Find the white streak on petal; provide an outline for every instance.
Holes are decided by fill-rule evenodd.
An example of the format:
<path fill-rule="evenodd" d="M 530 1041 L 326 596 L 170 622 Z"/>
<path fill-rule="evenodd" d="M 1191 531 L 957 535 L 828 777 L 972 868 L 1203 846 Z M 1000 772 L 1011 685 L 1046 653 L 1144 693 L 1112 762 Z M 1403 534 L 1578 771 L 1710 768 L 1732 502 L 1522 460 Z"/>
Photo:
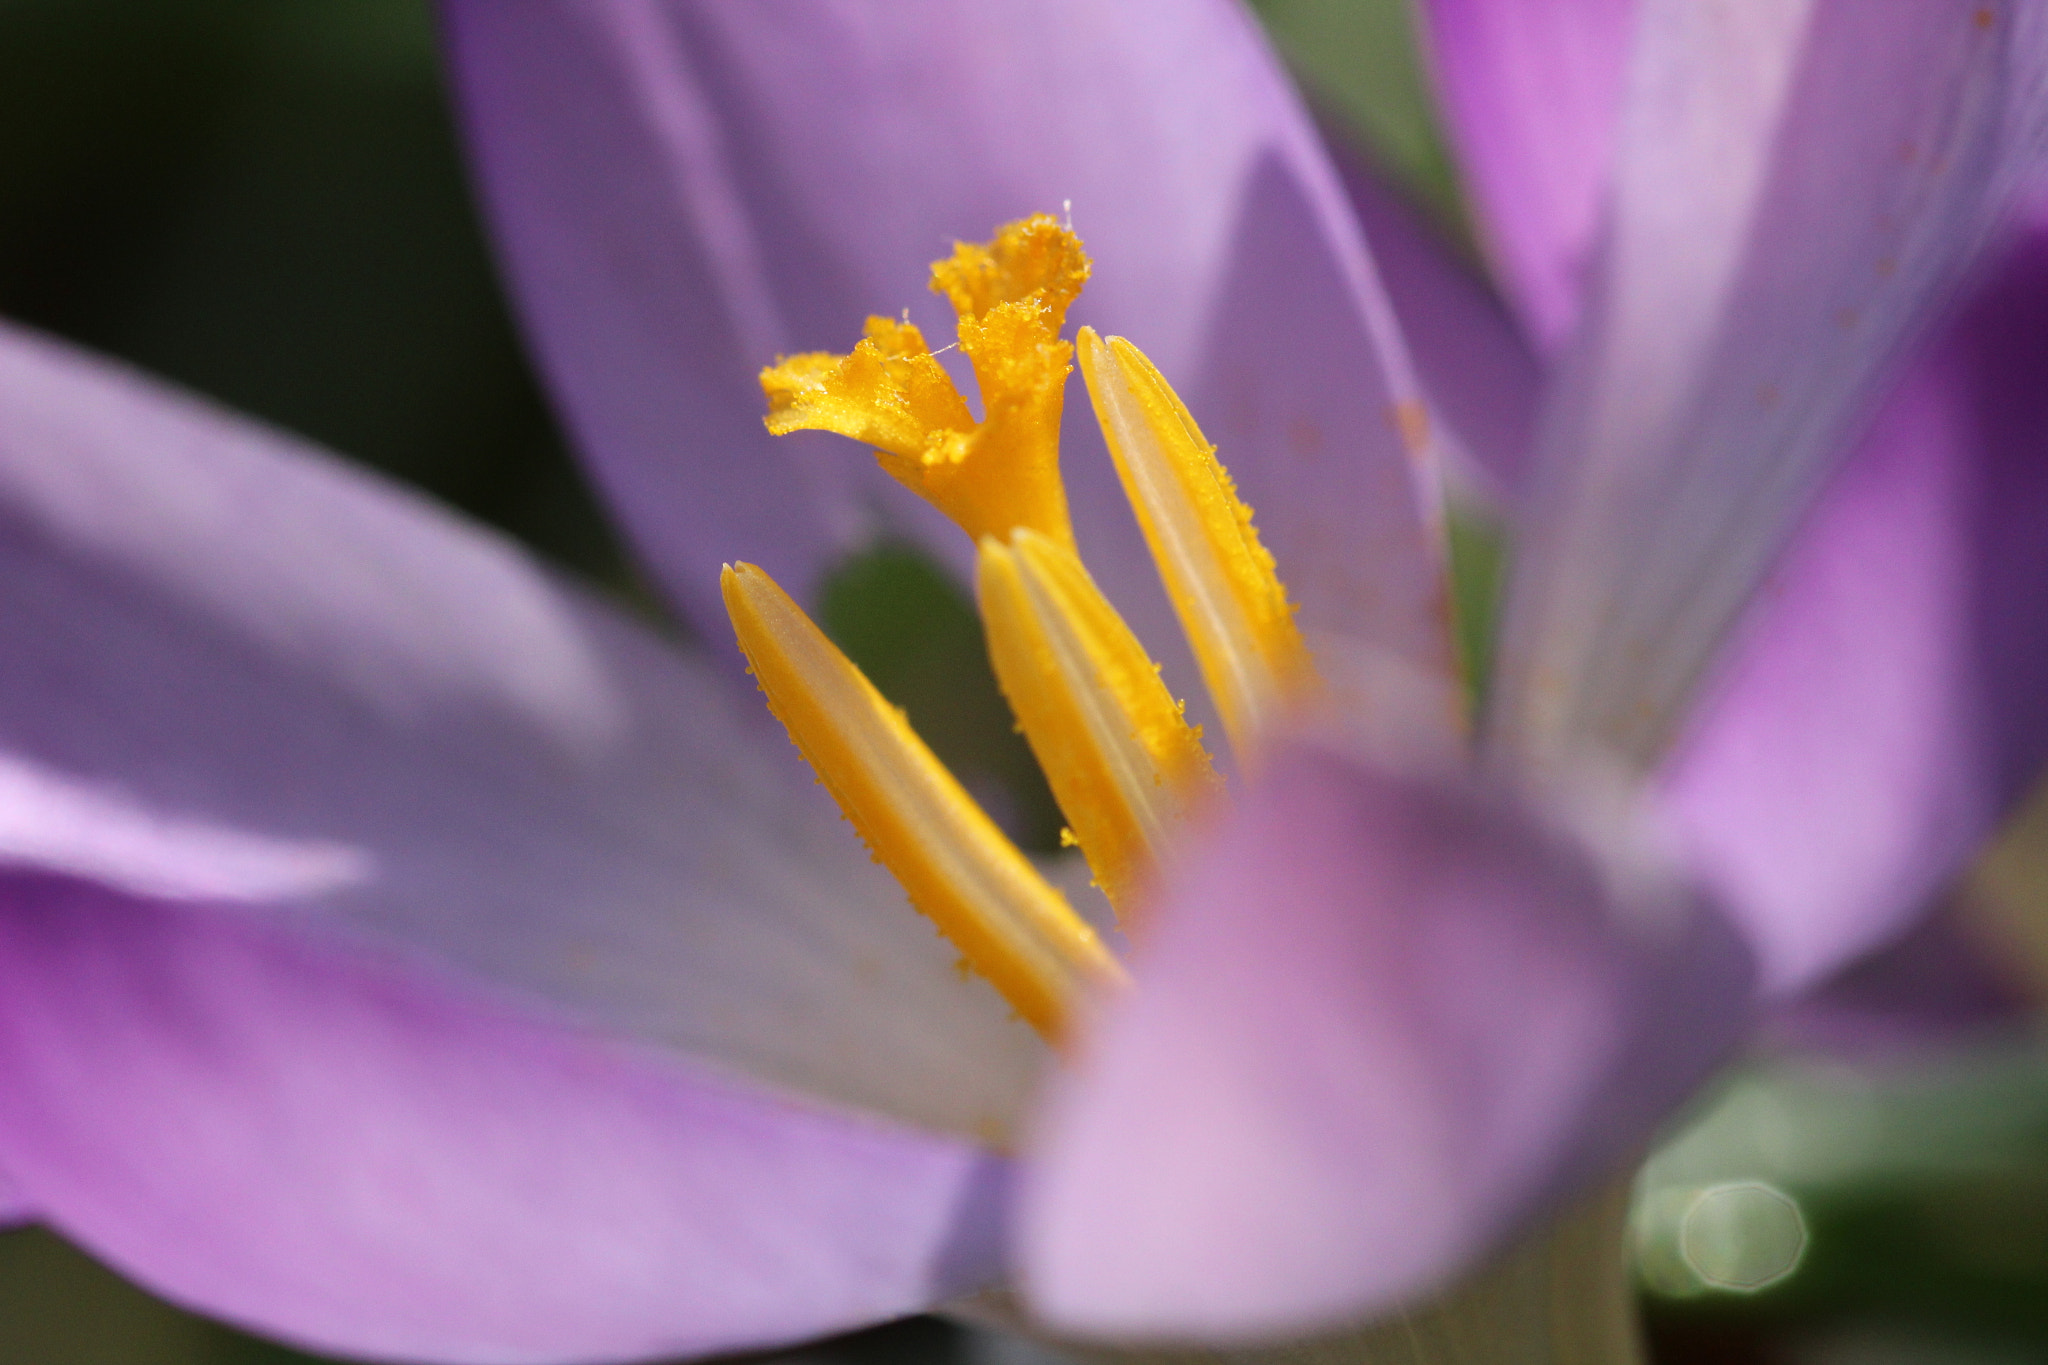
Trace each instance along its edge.
<path fill-rule="evenodd" d="M 95 880 L 138 895 L 185 900 L 265 901 L 321 895 L 370 879 L 375 862 L 365 850 L 340 842 L 279 837 L 162 813 L 103 785 L 83 782 L 27 761 L 0 754 L 0 864 L 31 867 Z"/>

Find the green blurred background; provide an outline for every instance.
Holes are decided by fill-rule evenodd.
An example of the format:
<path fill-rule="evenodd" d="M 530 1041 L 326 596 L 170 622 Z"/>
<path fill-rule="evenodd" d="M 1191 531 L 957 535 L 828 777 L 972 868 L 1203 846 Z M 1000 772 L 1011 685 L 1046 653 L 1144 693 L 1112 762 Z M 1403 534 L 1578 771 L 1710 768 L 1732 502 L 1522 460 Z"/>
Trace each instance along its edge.
<path fill-rule="evenodd" d="M 652 611 L 648 594 L 575 474 L 508 322 L 466 190 L 438 77 L 430 18 L 421 0 L 0 0 L 0 312 L 134 361 L 422 487 Z M 1639 1217 L 1646 1302 L 1660 1361 L 1831 1365 L 2048 1361 L 2048 1054 L 2025 1029 L 2007 1029 L 1954 1054 L 1908 1051 L 1858 1063 L 1761 1055 L 1706 1103 L 1645 1176 Z M 985 674 L 976 625 L 959 591 L 913 557 L 887 548 L 848 567 L 825 601 L 826 623 L 958 766 L 1012 790 L 1025 836 L 1048 844 L 1058 822 Z M 164 1305 L 44 1229 L 0 1233 L 0 1365 L 245 1365 L 313 1359 Z M 1463 214 L 1400 0 L 1263 0 L 1260 10 L 1335 134 L 1357 141 L 1447 231 L 1460 233 Z M 2048 913 L 2048 802 L 1958 895 L 1968 923 L 2038 985 Z M 808 1349 L 790 1360 L 1026 1363 L 1033 1349 L 923 1318 Z"/>

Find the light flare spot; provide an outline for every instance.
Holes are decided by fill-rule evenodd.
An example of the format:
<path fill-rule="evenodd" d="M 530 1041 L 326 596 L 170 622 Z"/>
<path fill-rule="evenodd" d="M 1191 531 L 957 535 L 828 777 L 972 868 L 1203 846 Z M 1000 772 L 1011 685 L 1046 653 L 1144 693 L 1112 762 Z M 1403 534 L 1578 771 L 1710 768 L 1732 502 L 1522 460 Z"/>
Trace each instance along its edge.
<path fill-rule="evenodd" d="M 1795 1272 L 1809 1242 L 1806 1224 L 1798 1203 L 1776 1187 L 1759 1182 L 1738 1182 L 1699 1190 L 1680 1222 L 1677 1244 L 1687 1265 L 1705 1286 L 1726 1292 L 1755 1293 L 1780 1282 Z"/>
<path fill-rule="evenodd" d="M 1752 1179 L 1701 1185 L 1679 1184 L 1652 1189 L 1639 1198 L 1633 1214 L 1636 1266 L 1648 1289 L 1667 1298 L 1686 1299 L 1709 1293 L 1756 1294 L 1780 1284 L 1797 1272 L 1811 1240 L 1805 1216 L 1797 1200 L 1774 1184 Z"/>

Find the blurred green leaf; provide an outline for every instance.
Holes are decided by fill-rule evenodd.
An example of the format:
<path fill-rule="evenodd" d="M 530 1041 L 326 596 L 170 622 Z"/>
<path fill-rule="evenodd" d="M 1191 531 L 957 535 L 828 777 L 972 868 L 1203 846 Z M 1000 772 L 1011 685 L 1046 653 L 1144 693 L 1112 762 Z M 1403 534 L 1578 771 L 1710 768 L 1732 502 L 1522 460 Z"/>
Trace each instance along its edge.
<path fill-rule="evenodd" d="M 1322 112 L 1336 119 L 1390 178 L 1451 231 L 1465 235 L 1466 215 L 1454 165 L 1441 129 L 1413 14 L 1405 0 L 1252 0 L 1253 6 L 1279 50 Z"/>
<path fill-rule="evenodd" d="M 1748 1067 L 1650 1161 L 1639 1183 L 1638 1226 L 1655 1227 L 1643 1214 L 1663 1198 L 1732 1181 L 1763 1181 L 1798 1203 L 1811 1237 L 1797 1272 L 1760 1294 L 1734 1297 L 1706 1292 L 1652 1297 L 1653 1317 L 1664 1332 L 1721 1331 L 1745 1322 L 1787 1332 L 1854 1323 L 1886 1326 L 1917 1340 L 1943 1340 L 1986 1350 L 2048 1350 L 2048 1047 L 2025 1039 L 1960 1053 L 1849 1065 L 1841 1061 L 1779 1060 Z M 1649 1245 L 1645 1255 L 1669 1257 L 1669 1250 Z"/>

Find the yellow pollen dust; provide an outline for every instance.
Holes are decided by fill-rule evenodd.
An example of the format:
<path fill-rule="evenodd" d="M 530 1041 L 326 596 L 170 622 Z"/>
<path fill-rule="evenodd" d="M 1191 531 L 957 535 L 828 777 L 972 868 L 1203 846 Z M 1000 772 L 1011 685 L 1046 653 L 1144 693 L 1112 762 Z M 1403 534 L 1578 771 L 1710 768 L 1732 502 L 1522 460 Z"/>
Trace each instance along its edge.
<path fill-rule="evenodd" d="M 1260 543 L 1248 508 L 1188 410 L 1150 361 L 1128 341 L 1083 328 L 1078 336 L 1081 365 L 1095 411 L 1125 489 L 1235 751 L 1243 759 L 1255 758 L 1259 737 L 1315 680 L 1315 671 L 1270 553 Z"/>
<path fill-rule="evenodd" d="M 957 243 L 953 255 L 932 265 L 931 288 L 949 298 L 958 316 L 957 341 L 973 368 L 985 412 L 979 423 L 914 324 L 871 316 L 865 335 L 850 354 L 811 353 L 781 358 L 761 375 L 771 433 L 828 429 L 872 446 L 883 469 L 952 518 L 970 537 L 1005 536 L 1021 525 L 1070 547 L 1074 541 L 1058 465 L 1058 438 L 1065 380 L 1071 369 L 1072 346 L 1059 337 L 1066 310 L 1088 279 L 1090 264 L 1077 237 L 1047 214 L 1006 225 L 988 245 Z"/>
<path fill-rule="evenodd" d="M 837 649 L 767 574 L 749 564 L 724 568 L 721 589 L 742 650 L 774 713 L 875 856 L 896 878 L 912 901 L 1035 1029 L 1049 1038 L 1058 1037 L 1068 1002 L 1088 984 L 1123 982 L 1122 970 L 1094 932 L 992 822 L 858 668 Z"/>

